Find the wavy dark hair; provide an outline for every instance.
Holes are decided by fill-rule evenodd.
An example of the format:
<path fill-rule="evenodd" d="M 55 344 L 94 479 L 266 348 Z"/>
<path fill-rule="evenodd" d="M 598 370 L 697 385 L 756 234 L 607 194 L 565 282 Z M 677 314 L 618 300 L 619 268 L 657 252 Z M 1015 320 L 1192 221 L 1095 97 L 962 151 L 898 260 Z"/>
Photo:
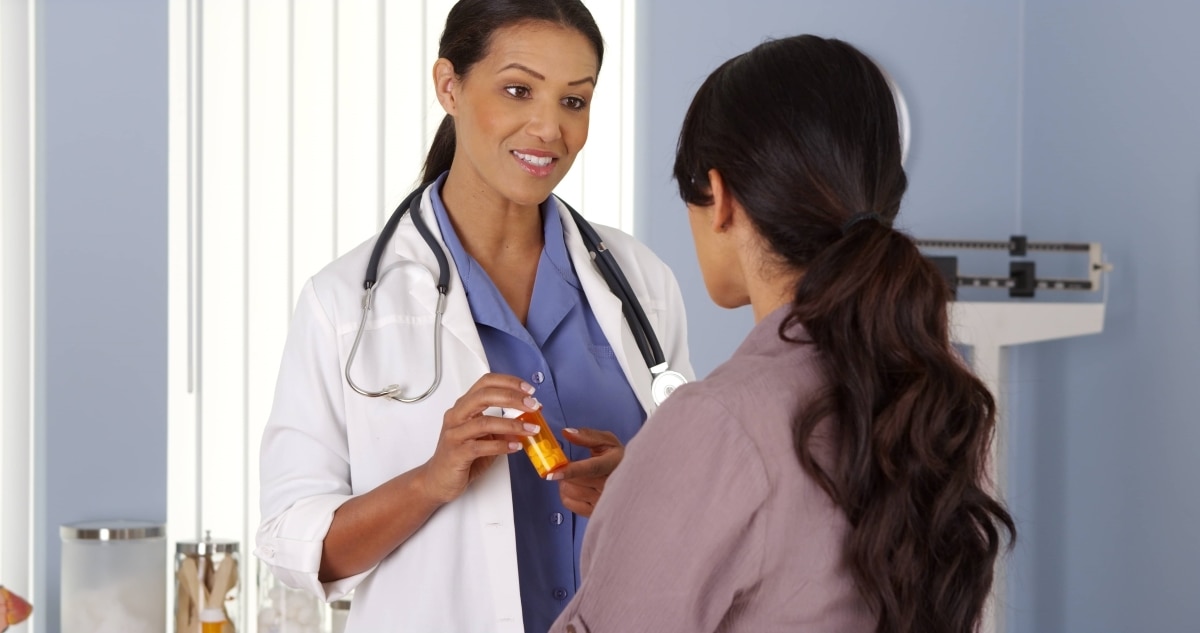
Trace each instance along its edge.
<path fill-rule="evenodd" d="M 778 331 L 784 340 L 815 346 L 828 385 L 819 398 L 795 413 L 794 440 L 799 462 L 845 512 L 850 526 L 844 554 L 860 592 L 878 615 L 877 633 L 961 633 L 978 630 L 993 581 L 993 566 L 1001 550 L 1015 539 L 1015 524 L 1004 506 L 991 492 L 986 469 L 996 423 L 996 405 L 992 395 L 957 354 L 949 340 L 948 285 L 907 235 L 892 227 L 906 187 L 895 103 L 882 72 L 868 57 L 846 42 L 805 35 L 768 41 L 722 65 L 704 81 L 688 111 L 678 143 L 674 174 L 684 201 L 703 206 L 712 203 L 708 172 L 715 169 L 785 270 L 801 271 L 790 313 Z M 815 428 L 833 419 L 840 440 L 832 462 L 819 464 L 808 445 Z M 797 321 L 808 331 L 805 340 L 790 339 L 787 333 Z"/>
<path fill-rule="evenodd" d="M 603 61 L 604 43 L 600 31 L 590 11 L 578 0 L 460 0 L 450 9 L 439 44 L 438 56 L 450 61 L 459 77 L 465 76 L 475 64 L 487 55 L 492 38 L 497 30 L 524 22 L 539 21 L 552 23 L 578 31 L 591 43 L 596 53 L 598 70 Z M 446 115 L 437 129 L 423 167 L 421 180 L 424 184 L 435 179 L 442 173 L 450 169 L 454 156 L 456 144 L 454 121 L 450 115 Z"/>

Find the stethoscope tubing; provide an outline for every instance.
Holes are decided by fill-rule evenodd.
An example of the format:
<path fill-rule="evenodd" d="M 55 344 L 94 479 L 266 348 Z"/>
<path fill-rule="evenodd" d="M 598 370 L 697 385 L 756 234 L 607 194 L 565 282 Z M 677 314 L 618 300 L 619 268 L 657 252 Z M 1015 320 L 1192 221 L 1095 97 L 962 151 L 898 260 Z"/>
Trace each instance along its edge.
<path fill-rule="evenodd" d="M 628 322 L 638 324 L 639 328 L 633 328 L 636 341 L 648 367 L 658 367 L 667 361 L 647 316 L 617 262 L 594 229 L 574 208 L 564 201 L 563 203 L 571 214 L 591 255 L 601 269 L 602 276 L 615 295 L 622 300 L 623 311 Z"/>
<path fill-rule="evenodd" d="M 420 206 L 423 195 L 431 182 L 426 182 L 413 191 L 399 204 L 382 229 L 373 247 L 364 278 L 363 314 L 345 368 L 345 376 L 349 385 L 355 392 L 368 397 L 386 397 L 404 403 L 416 403 L 428 398 L 440 384 L 442 367 L 441 340 L 442 323 L 449 284 L 449 263 L 444 251 L 421 215 Z M 364 331 L 369 312 L 373 308 L 375 290 L 379 281 L 379 265 L 385 248 L 390 241 L 406 211 L 410 213 L 417 231 L 435 256 L 439 269 L 437 287 L 439 295 L 435 320 L 434 353 L 435 374 L 431 386 L 417 397 L 400 396 L 400 387 L 394 383 L 379 391 L 365 390 L 352 380 L 351 371 Z M 616 260 L 593 227 L 569 204 L 559 199 L 571 215 L 585 245 L 611 292 L 621 301 L 623 314 L 655 383 L 664 380 L 662 399 L 686 380 L 676 372 L 669 371 L 663 351 L 646 314 Z M 656 387 L 656 403 L 661 401 Z"/>

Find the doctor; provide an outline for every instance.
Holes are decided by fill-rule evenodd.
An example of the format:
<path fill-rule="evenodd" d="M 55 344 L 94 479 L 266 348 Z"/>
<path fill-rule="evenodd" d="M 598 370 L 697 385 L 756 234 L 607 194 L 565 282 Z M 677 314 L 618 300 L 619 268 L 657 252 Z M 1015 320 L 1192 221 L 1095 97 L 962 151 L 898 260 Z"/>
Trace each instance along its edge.
<path fill-rule="evenodd" d="M 432 394 L 415 403 L 362 395 L 351 387 L 344 372 L 361 325 L 364 277 L 374 238 L 317 272 L 301 291 L 283 354 L 275 398 L 261 447 L 262 516 L 255 553 L 281 581 L 330 601 L 355 591 L 347 631 L 497 632 L 546 631 L 578 587 L 580 547 L 587 519 L 631 438 L 654 408 L 650 373 L 618 300 L 601 276 L 565 206 L 551 195 L 587 139 L 590 104 L 604 53 L 601 36 L 591 15 L 578 0 L 460 0 L 448 16 L 433 74 L 438 99 L 447 113 L 427 158 L 422 182 L 432 182 L 383 248 L 378 283 L 351 368 L 350 379 L 368 389 L 396 383 L 401 397 L 417 397 L 433 384 Z M 682 299 L 673 274 L 647 248 L 617 230 L 596 227 L 637 297 L 671 367 L 691 379 Z M 518 421 L 483 414 L 490 406 L 543 411 L 571 460 L 553 483 L 538 478 L 519 441 L 532 432 Z M 439 260 L 414 223 L 414 213 L 432 235 L 451 272 L 442 325 L 437 329 Z"/>

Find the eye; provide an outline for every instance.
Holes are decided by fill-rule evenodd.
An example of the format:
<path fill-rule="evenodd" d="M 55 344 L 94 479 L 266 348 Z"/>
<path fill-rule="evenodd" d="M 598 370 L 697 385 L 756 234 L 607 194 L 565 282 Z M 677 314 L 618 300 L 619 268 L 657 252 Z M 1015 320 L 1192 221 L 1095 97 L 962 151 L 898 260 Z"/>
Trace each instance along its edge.
<path fill-rule="evenodd" d="M 565 98 L 562 102 L 565 106 L 572 110 L 578 111 L 586 108 L 587 102 L 582 98 L 573 96 Z"/>
<path fill-rule="evenodd" d="M 527 86 L 521 85 L 509 85 L 504 88 L 505 91 L 512 96 L 519 99 L 524 99 L 529 97 L 531 91 Z"/>

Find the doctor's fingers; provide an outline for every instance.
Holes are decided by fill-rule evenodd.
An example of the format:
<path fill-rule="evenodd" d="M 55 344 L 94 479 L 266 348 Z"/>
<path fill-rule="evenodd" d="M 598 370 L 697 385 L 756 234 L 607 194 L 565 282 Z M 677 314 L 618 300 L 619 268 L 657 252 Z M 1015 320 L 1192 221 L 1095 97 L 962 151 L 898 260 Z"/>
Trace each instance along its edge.
<path fill-rule="evenodd" d="M 602 493 L 602 483 L 600 489 L 590 485 L 582 484 L 577 481 L 560 481 L 560 498 L 563 504 L 568 510 L 585 517 L 590 517 Z"/>
<path fill-rule="evenodd" d="M 520 438 L 536 435 L 539 429 L 537 425 L 514 419 L 491 416 L 479 416 L 468 420 L 464 423 L 459 425 L 445 428 L 443 434 L 452 441 L 460 443 L 495 436 L 500 436 L 519 442 Z"/>
<path fill-rule="evenodd" d="M 504 374 L 488 373 L 479 378 L 456 403 L 456 407 L 465 401 L 474 401 L 473 397 L 479 392 L 484 390 L 495 389 L 503 391 L 520 392 L 521 397 L 533 395 L 535 391 L 534 387 L 525 381 L 515 376 Z M 498 404 L 494 406 L 503 406 Z"/>
<path fill-rule="evenodd" d="M 537 410 L 542 405 L 534 398 L 521 391 L 503 387 L 474 388 L 466 394 L 458 399 L 453 407 L 447 411 L 444 417 L 444 426 L 455 426 L 463 424 L 472 419 L 484 416 L 484 411 L 492 407 L 502 407 L 508 409 L 514 409 L 522 412 Z"/>
<path fill-rule="evenodd" d="M 553 480 L 579 480 L 606 479 L 617 467 L 623 457 L 623 449 L 615 450 L 588 458 L 571 462 L 552 474 Z"/>
<path fill-rule="evenodd" d="M 454 450 L 457 454 L 456 461 L 466 464 L 482 458 L 502 456 L 518 452 L 523 449 L 523 444 L 510 438 L 494 437 L 469 440 L 456 446 Z"/>

